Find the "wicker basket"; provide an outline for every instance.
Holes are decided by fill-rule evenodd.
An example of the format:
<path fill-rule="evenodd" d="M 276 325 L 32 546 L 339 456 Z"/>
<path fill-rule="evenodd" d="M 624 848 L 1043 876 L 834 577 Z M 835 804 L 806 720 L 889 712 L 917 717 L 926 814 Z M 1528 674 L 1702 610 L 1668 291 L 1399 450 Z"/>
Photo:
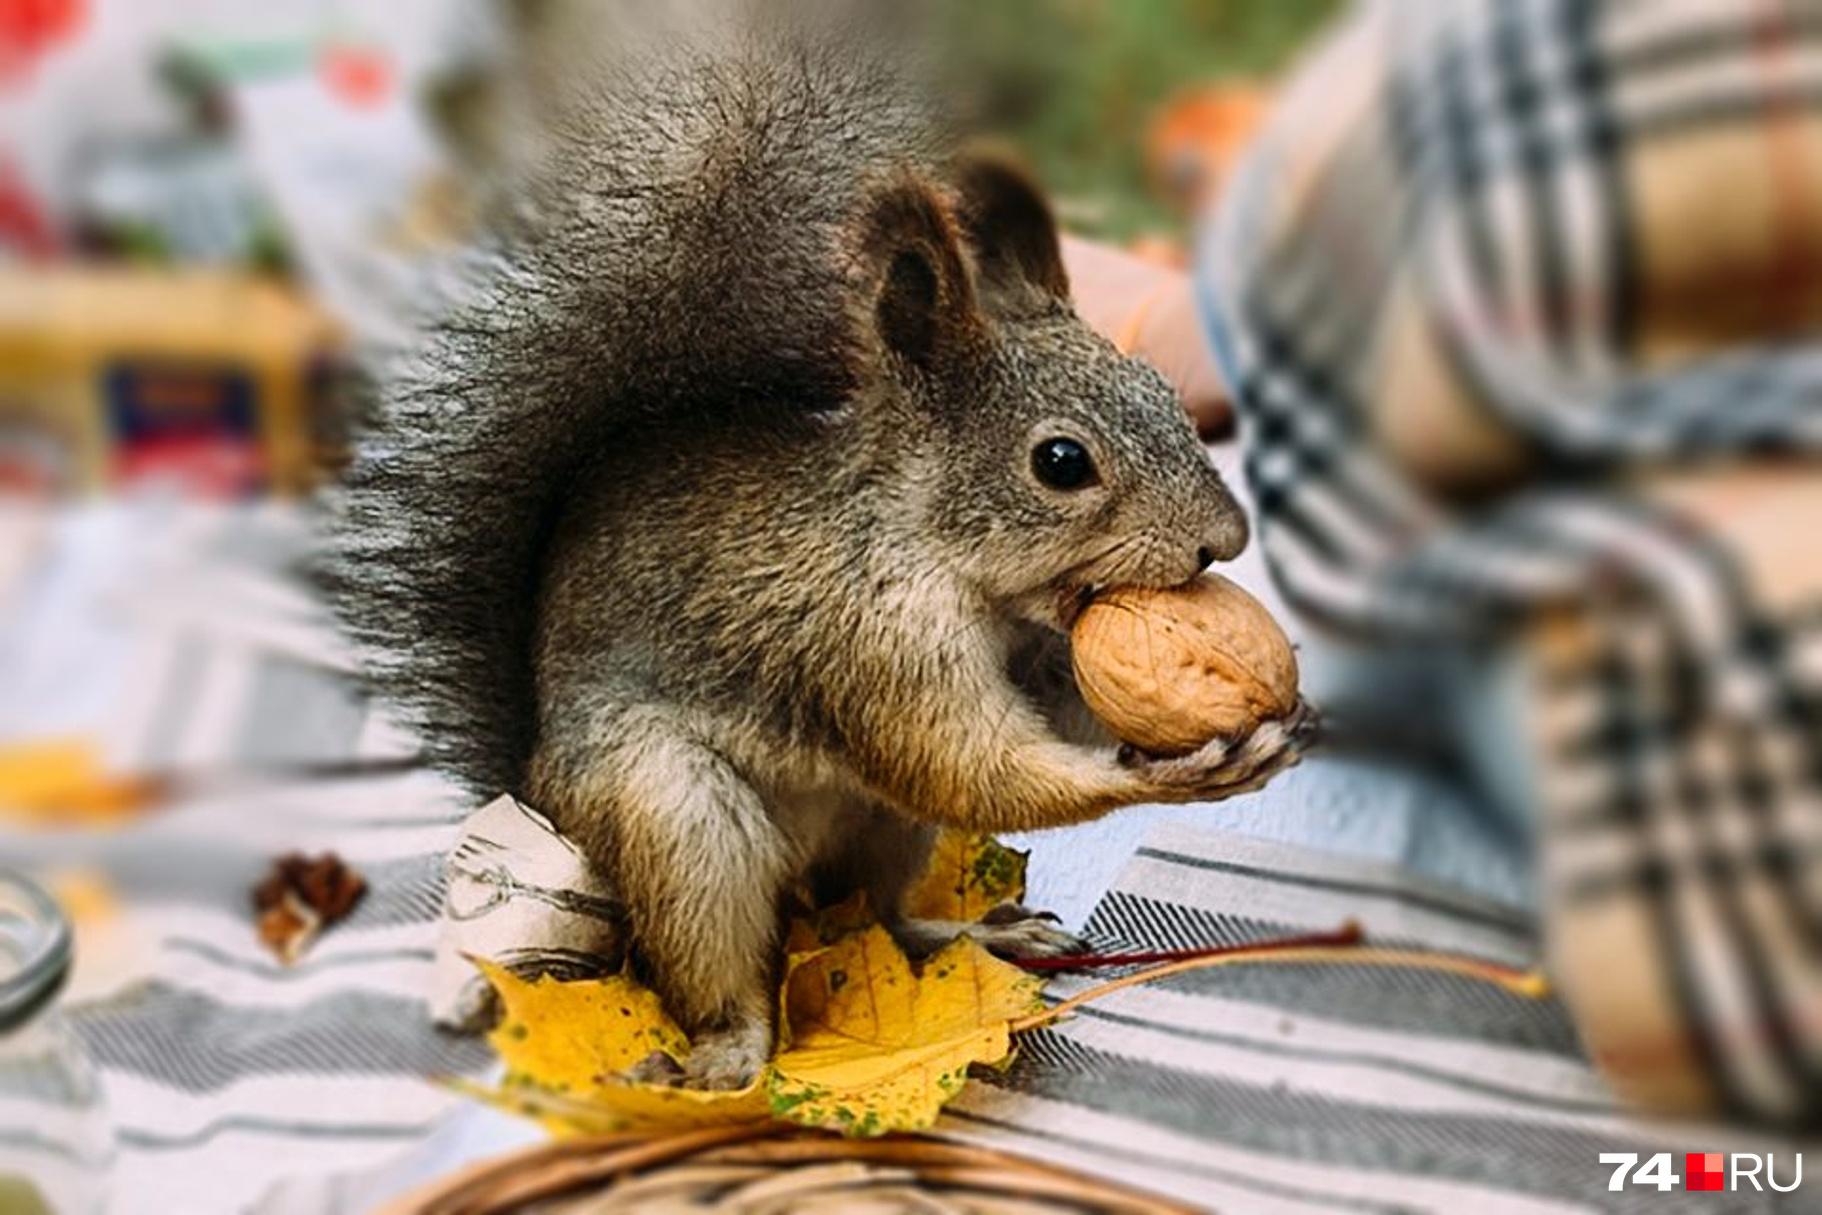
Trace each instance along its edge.
<path fill-rule="evenodd" d="M 1092 1212 L 1102 1215 L 1177 1215 L 1191 1209 L 1003 1153 L 915 1138 L 848 1140 L 776 1126 L 747 1126 L 696 1131 L 657 1137 L 626 1135 L 574 1139 L 544 1145 L 472 1167 L 392 1204 L 381 1215 L 653 1215 L 657 1213 L 718 1212 L 746 1215 L 830 1215 L 837 1212 L 859 1215 L 1045 1215 Z"/>

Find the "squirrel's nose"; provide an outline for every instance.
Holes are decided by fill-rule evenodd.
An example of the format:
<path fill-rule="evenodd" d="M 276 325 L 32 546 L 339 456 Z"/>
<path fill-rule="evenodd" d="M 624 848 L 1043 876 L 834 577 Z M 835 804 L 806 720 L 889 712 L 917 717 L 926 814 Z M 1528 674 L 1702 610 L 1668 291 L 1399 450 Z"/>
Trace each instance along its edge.
<path fill-rule="evenodd" d="M 1236 511 L 1220 520 L 1211 530 L 1204 533 L 1201 543 L 1194 552 L 1195 571 L 1192 577 L 1206 570 L 1215 562 L 1232 560 L 1245 548 L 1248 531 L 1244 517 Z"/>
<path fill-rule="evenodd" d="M 1229 561 L 1241 554 L 1247 544 L 1249 529 L 1247 519 L 1227 493 L 1224 487 L 1220 487 L 1219 509 L 1213 511 L 1200 528 L 1199 545 L 1195 552 L 1198 573 L 1216 561 Z"/>

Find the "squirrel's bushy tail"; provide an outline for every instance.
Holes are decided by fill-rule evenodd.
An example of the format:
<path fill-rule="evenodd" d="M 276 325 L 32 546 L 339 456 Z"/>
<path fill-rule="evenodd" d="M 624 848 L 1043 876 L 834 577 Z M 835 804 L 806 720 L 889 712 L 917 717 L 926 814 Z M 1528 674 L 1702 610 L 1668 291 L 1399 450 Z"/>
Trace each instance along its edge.
<path fill-rule="evenodd" d="M 368 425 L 341 487 L 329 497 L 329 539 L 319 575 L 377 690 L 419 734 L 430 759 L 479 794 L 519 789 L 537 734 L 531 649 L 546 547 L 572 482 L 592 456 L 651 427 L 698 426 L 714 411 L 754 407 L 814 409 L 835 405 L 852 390 L 857 362 L 850 234 L 870 190 L 898 174 L 929 171 L 942 153 L 919 86 L 860 21 L 826 20 L 832 8 L 774 4 L 702 5 L 715 19 L 662 21 L 630 33 L 550 121 L 514 223 L 466 257 L 425 305 L 405 349 L 373 361 Z"/>

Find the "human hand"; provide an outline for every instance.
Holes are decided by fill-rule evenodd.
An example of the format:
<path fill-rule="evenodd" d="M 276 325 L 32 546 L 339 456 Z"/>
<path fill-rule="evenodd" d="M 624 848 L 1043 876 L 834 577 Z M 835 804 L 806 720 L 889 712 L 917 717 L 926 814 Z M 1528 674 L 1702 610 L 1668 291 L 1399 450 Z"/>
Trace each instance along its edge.
<path fill-rule="evenodd" d="M 1152 362 L 1178 390 L 1203 439 L 1212 441 L 1232 436 L 1234 414 L 1204 336 L 1189 276 L 1102 244 L 1068 237 L 1063 240 L 1063 256 L 1077 310 L 1088 324 L 1128 352 Z"/>

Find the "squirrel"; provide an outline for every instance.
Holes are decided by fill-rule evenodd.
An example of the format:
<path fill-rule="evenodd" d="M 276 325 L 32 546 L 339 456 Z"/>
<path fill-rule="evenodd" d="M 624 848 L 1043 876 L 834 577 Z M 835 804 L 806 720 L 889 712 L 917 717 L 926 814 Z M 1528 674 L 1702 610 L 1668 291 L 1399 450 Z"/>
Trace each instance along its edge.
<path fill-rule="evenodd" d="M 908 919 L 899 908 L 940 827 L 1009 833 L 1082 822 L 1129 804 L 1214 800 L 1253 789 L 1296 758 L 1303 739 L 1290 718 L 1174 759 L 1123 749 L 1088 716 L 1070 678 L 1066 630 L 1098 588 L 1178 585 L 1243 550 L 1248 525 L 1164 378 L 1090 330 L 1074 313 L 1050 206 L 1013 162 L 951 141 L 933 106 L 879 45 L 784 20 L 722 31 L 725 21 L 624 57 L 555 122 L 516 216 L 472 250 L 414 322 L 411 341 L 372 368 L 371 416 L 330 504 L 322 580 L 376 687 L 422 735 L 427 757 L 482 797 L 510 791 L 545 812 L 617 889 L 635 961 L 693 1042 L 681 1079 L 706 1087 L 744 1086 L 770 1056 L 780 911 L 789 890 L 860 891 L 912 955 L 926 955 L 963 926 Z M 1011 956 L 1072 951 L 1080 943 L 1038 914 L 1012 906 L 967 929 L 986 947 Z"/>

